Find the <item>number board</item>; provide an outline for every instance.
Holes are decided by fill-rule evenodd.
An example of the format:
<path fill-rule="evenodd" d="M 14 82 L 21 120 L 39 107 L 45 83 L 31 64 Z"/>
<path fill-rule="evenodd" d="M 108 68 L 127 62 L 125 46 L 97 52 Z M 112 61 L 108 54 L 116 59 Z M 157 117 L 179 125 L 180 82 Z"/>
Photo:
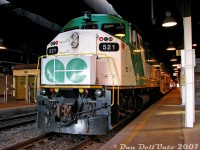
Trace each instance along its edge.
<path fill-rule="evenodd" d="M 50 47 L 47 49 L 47 53 L 48 55 L 57 54 L 58 52 L 58 47 L 56 46 L 52 47 Z"/>
<path fill-rule="evenodd" d="M 119 49 L 119 44 L 117 43 L 100 43 L 99 46 L 99 50 L 102 51 L 118 51 Z"/>

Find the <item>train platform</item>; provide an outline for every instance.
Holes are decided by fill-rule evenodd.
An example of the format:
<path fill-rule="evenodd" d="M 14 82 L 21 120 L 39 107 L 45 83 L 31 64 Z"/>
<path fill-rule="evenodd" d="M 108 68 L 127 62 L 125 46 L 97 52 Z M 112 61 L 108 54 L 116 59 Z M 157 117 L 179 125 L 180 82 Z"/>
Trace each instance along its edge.
<path fill-rule="evenodd" d="M 162 98 L 140 114 L 139 116 L 130 123 L 109 141 L 102 147 L 101 146 L 100 150 L 125 150 L 129 149 L 140 150 L 195 150 L 200 150 L 200 106 L 195 106 L 195 122 L 193 128 L 185 128 L 185 105 L 181 105 L 181 100 L 180 89 L 176 88 Z"/>
<path fill-rule="evenodd" d="M 3 118 L 11 117 L 16 115 L 25 114 L 29 113 L 36 112 L 36 103 L 29 103 L 24 100 L 9 100 L 6 102 L 0 101 L 0 119 L 5 119 Z"/>

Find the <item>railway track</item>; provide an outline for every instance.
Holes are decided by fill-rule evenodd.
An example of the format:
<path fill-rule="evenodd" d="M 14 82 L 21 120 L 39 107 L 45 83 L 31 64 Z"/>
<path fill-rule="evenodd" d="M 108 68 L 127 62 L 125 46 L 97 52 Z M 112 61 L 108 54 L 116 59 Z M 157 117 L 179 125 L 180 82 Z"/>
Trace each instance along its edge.
<path fill-rule="evenodd" d="M 102 146 L 115 135 L 122 129 L 133 119 L 131 114 L 128 120 L 127 118 L 122 119 L 118 125 L 113 126 L 113 130 L 111 131 L 106 135 L 96 135 L 92 136 L 80 135 L 73 135 L 67 134 L 53 133 L 55 132 L 44 134 L 39 136 L 16 144 L 6 148 L 5 150 L 20 150 L 18 149 L 25 150 L 48 149 L 62 149 L 63 147 L 68 150 L 81 150 L 92 149 L 97 149 L 101 147 Z M 55 147 L 50 147 L 52 145 Z"/>
<path fill-rule="evenodd" d="M 107 133 L 109 134 L 105 135 L 99 135 L 91 136 L 87 139 L 75 145 L 68 150 L 84 150 L 97 149 L 104 145 L 104 144 L 114 136 L 121 130 L 133 119 L 139 115 L 139 113 L 135 114 L 134 116 L 130 114 L 129 116 L 123 119 L 119 122 L 119 124 L 113 126 L 113 130 Z"/>
<path fill-rule="evenodd" d="M 122 129 L 131 121 L 141 113 L 139 111 L 138 113 L 132 112 L 124 118 L 120 119 L 120 120 L 119 124 L 115 125 L 113 125 L 113 130 L 109 132 L 108 133 L 107 135 L 97 136 L 76 135 L 74 135 L 57 133 L 51 132 L 53 133 L 46 133 L 22 142 L 17 143 L 6 148 L 3 150 L 20 150 L 18 149 L 25 150 L 29 150 L 46 149 L 50 150 L 57 149 L 62 149 L 63 147 L 68 150 L 78 150 L 85 149 L 83 150 L 90 149 L 97 149 L 101 147 L 102 146 L 115 135 Z M 12 120 L 17 119 L 21 119 L 25 120 L 22 118 L 26 115 L 24 115 L 16 117 L 8 118 L 4 120 L 0 120 L 0 124 L 3 122 Z M 29 118 L 34 117 L 36 114 L 33 113 L 25 116 Z M 34 118 L 32 122 L 36 121 Z M 15 125 L 11 125 L 15 127 L 17 127 Z M 135 113 L 135 115 L 131 114 Z"/>
<path fill-rule="evenodd" d="M 2 119 L 0 121 L 0 131 L 11 128 L 23 125 L 32 123 L 36 122 L 36 115 L 38 114 L 34 113 L 28 113 L 30 114 L 25 114 L 11 117 Z"/>
<path fill-rule="evenodd" d="M 47 133 L 42 135 L 41 135 L 35 138 L 33 138 L 23 142 L 15 144 L 15 145 L 5 148 L 4 150 L 17 150 L 22 149 L 20 150 L 26 149 L 30 149 L 34 147 L 36 147 L 34 146 L 39 144 L 37 143 L 45 143 L 45 140 L 47 140 L 53 136 L 55 134 L 51 133 Z"/>
<path fill-rule="evenodd" d="M 63 135 L 59 133 L 59 134 L 53 132 L 49 132 L 49 133 L 44 134 L 34 138 L 16 144 L 6 148 L 3 150 L 29 150 L 44 149 L 49 149 L 48 146 L 52 144 L 50 144 L 52 142 L 56 144 L 54 146 L 58 148 L 55 149 L 59 149 L 56 142 L 54 141 L 59 141 L 60 137 L 61 138 L 66 141 L 65 142 L 64 145 L 62 142 L 64 148 L 66 149 L 70 149 L 72 147 L 77 147 L 79 145 L 83 144 L 84 141 L 88 141 L 90 138 L 90 136 L 86 136 L 82 138 L 77 136 L 78 135 Z M 65 140 L 66 136 L 68 136 L 67 141 L 66 139 Z M 76 139 L 79 138 L 79 140 Z M 51 148 L 54 149 L 53 147 Z M 80 136 L 82 136 L 81 134 Z M 67 142 L 67 145 L 66 143 Z M 74 145 L 76 146 L 73 146 Z"/>
<path fill-rule="evenodd" d="M 12 143 L 9 147 L 5 147 L 4 150 L 13 150 L 18 149 L 25 150 L 31 150 L 46 149 L 50 150 L 59 149 L 76 150 L 97 149 L 104 145 L 104 144 L 114 136 L 122 129 L 131 121 L 141 113 L 141 112 L 136 113 L 134 112 L 130 113 L 127 117 L 120 119 L 120 120 L 119 124 L 115 125 L 113 125 L 113 130 L 108 133 L 107 135 L 99 136 L 74 135 L 58 133 L 47 133 L 40 135 L 32 137 L 34 138 L 29 138 L 29 140 L 26 139 L 21 142 L 16 143 L 13 145 Z M 21 116 L 9 118 L 2 120 L 0 120 L 0 124 L 3 122 L 12 120 L 17 119 L 19 119 L 26 120 L 22 118 L 26 115 L 21 115 Z M 25 116 L 29 118 L 37 114 L 31 113 L 33 114 L 31 114 Z M 37 120 L 33 119 L 33 122 Z M 17 126 L 15 125 L 11 125 L 15 127 Z M 134 113 L 135 115 L 131 114 Z M 19 125 L 22 123 L 18 124 Z"/>

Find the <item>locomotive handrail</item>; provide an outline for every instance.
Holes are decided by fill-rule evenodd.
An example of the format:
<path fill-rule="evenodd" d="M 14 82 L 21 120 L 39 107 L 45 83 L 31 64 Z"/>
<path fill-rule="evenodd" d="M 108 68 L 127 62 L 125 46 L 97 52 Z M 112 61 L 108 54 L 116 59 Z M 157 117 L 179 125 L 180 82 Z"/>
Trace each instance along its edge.
<path fill-rule="evenodd" d="M 119 79 L 120 81 L 119 77 L 118 72 L 117 73 L 116 69 L 117 71 L 116 66 L 114 62 L 112 57 L 107 57 L 105 58 L 110 58 L 112 60 L 114 67 L 114 69 L 116 73 L 118 84 L 117 89 L 118 93 L 117 91 L 118 98 L 117 103 L 119 106 Z M 112 107 L 114 104 L 114 97 L 111 105 Z M 113 86 L 113 90 L 112 88 L 113 92 L 113 98 L 114 96 L 114 84 Z M 113 85 L 114 83 L 114 81 L 113 77 L 112 75 Z M 109 63 L 109 62 L 107 59 L 108 63 Z M 110 67 L 110 69 L 111 69 L 111 68 Z"/>
<path fill-rule="evenodd" d="M 34 88 L 35 89 L 34 92 L 34 100 L 36 103 L 36 93 L 37 87 L 36 85 L 38 84 L 36 84 L 38 73 L 40 62 L 41 59 L 48 56 L 56 57 L 61 56 L 69 56 L 84 55 L 90 55 L 88 54 L 97 55 L 101 55 L 105 56 L 101 58 L 106 58 L 107 62 L 108 63 L 110 72 L 112 76 L 112 84 L 113 82 L 112 89 L 112 93 L 113 93 L 111 106 L 115 105 L 114 104 L 114 78 L 113 74 L 114 74 L 112 71 L 110 63 L 108 59 L 111 59 L 113 63 L 115 74 L 117 78 L 118 86 L 117 91 L 118 89 L 117 95 L 118 99 L 117 103 L 119 106 L 119 77 L 117 71 L 116 66 L 114 62 L 112 57 L 108 57 L 106 54 L 94 53 L 82 53 L 78 54 L 61 54 L 57 55 L 59 54 L 53 55 L 43 55 L 38 58 L 37 68 L 36 72 Z"/>

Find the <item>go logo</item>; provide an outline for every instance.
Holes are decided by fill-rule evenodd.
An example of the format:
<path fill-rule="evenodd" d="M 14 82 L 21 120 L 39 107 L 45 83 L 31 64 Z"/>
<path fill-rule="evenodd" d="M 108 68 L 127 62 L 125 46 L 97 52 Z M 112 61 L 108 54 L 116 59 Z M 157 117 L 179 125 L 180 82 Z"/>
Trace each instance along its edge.
<path fill-rule="evenodd" d="M 87 76 L 87 71 L 88 67 L 86 63 L 83 59 L 77 58 L 73 58 L 75 59 L 71 59 L 67 64 L 65 69 L 65 67 L 63 63 L 59 60 L 58 59 L 52 60 L 51 60 L 46 64 L 45 69 L 45 76 L 48 81 L 54 83 L 64 83 L 66 82 L 65 78 L 66 76 L 68 80 L 74 83 L 79 83 L 83 81 Z"/>

